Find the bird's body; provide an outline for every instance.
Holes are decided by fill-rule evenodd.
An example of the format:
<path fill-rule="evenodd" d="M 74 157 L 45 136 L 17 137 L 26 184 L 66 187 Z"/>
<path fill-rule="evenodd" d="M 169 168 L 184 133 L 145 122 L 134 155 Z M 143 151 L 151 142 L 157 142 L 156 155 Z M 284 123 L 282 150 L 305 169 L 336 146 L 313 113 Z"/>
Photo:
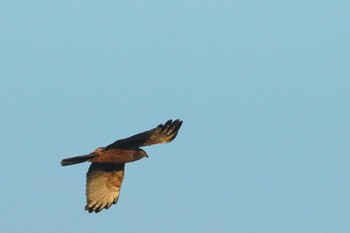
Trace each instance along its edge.
<path fill-rule="evenodd" d="M 148 156 L 146 152 L 139 147 L 155 144 L 171 142 L 176 136 L 183 122 L 179 120 L 174 121 L 170 120 L 164 124 L 160 124 L 155 128 L 135 135 L 128 138 L 119 140 L 105 147 L 99 147 L 94 151 L 88 154 L 65 159 L 61 161 L 62 166 L 71 165 L 88 161 L 92 163 L 87 173 L 86 178 L 87 179 L 86 190 L 87 204 L 85 209 L 90 212 L 99 212 L 104 209 L 108 209 L 111 205 L 116 203 L 118 199 L 121 186 L 124 176 L 124 171 L 125 163 L 136 161 Z"/>
<path fill-rule="evenodd" d="M 99 155 L 91 159 L 91 162 L 102 163 L 126 163 L 136 161 L 143 158 L 144 157 L 148 157 L 148 156 L 144 150 L 140 149 L 133 149 L 129 150 L 125 149 L 111 149 L 103 151 L 100 155 Z"/>
<path fill-rule="evenodd" d="M 91 153 L 86 155 L 78 156 L 62 160 L 61 164 L 63 166 L 75 164 L 88 161 L 90 162 L 101 163 L 126 163 L 136 161 L 143 158 L 144 157 L 148 157 L 148 156 L 144 150 L 140 149 L 105 149 L 104 147 L 100 147 L 95 150 L 95 151 Z"/>

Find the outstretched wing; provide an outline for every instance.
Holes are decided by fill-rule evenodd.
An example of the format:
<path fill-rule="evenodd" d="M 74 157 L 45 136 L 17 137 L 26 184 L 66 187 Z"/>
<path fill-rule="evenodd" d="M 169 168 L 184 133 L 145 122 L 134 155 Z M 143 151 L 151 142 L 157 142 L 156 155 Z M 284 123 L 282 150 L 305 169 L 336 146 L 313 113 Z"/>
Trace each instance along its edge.
<path fill-rule="evenodd" d="M 121 186 L 124 176 L 124 163 L 92 163 L 86 175 L 86 192 L 87 204 L 84 210 L 97 213 L 104 209 L 108 209 L 111 205 L 117 203 Z"/>
<path fill-rule="evenodd" d="M 154 144 L 165 143 L 171 142 L 176 136 L 182 124 L 181 120 L 178 119 L 174 121 L 170 120 L 163 124 L 158 125 L 156 128 L 135 135 L 128 138 L 119 140 L 107 146 L 106 149 L 134 149 L 139 147 L 146 146 Z"/>

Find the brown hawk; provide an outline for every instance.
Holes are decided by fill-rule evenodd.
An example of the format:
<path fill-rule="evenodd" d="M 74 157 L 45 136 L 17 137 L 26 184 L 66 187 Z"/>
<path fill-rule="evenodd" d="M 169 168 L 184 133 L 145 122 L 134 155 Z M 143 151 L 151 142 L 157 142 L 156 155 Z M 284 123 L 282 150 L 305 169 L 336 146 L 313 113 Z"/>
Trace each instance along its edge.
<path fill-rule="evenodd" d="M 97 213 L 104 209 L 108 209 L 113 204 L 117 203 L 124 175 L 124 171 L 125 163 L 132 162 L 148 156 L 146 152 L 139 147 L 171 142 L 176 136 L 182 124 L 182 120 L 169 120 L 164 124 L 160 124 L 155 128 L 124 139 L 118 140 L 111 144 L 105 147 L 100 147 L 90 154 L 64 159 L 61 161 L 61 165 L 64 166 L 71 165 L 88 161 L 92 162 L 86 175 L 86 193 L 87 203 L 85 209 L 89 212 L 95 212 Z"/>

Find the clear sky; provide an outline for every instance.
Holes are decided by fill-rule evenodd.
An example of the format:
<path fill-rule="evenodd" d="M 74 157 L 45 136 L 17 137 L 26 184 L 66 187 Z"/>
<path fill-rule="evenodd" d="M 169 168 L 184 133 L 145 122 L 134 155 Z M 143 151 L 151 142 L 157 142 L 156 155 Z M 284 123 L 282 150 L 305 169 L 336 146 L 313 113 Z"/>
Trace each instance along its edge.
<path fill-rule="evenodd" d="M 350 0 L 294 1 L 182 1 L 8 1 L 0 4 L 0 94 L 1 166 L 0 219 L 1 231 L 10 233 L 29 232 L 61 233 L 128 232 L 176 233 L 181 232 L 304 233 L 349 232 L 350 220 Z M 128 164 L 118 204 L 98 214 L 85 213 L 85 176 L 89 163 L 62 168 L 59 163 L 62 158 L 88 153 L 100 146 L 105 146 L 114 141 L 154 127 L 167 120 L 178 118 L 185 122 L 173 143 L 145 148 L 151 158 Z"/>

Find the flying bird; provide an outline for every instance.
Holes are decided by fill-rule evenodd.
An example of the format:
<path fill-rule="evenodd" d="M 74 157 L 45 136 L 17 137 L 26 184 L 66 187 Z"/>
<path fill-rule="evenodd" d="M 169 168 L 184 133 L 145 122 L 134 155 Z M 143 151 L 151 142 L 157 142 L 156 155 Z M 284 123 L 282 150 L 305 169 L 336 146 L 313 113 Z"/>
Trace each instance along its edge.
<path fill-rule="evenodd" d="M 88 161 L 92 163 L 91 164 L 86 175 L 86 193 L 87 203 L 84 209 L 90 213 L 93 212 L 97 213 L 103 210 L 111 207 L 111 205 L 116 204 L 118 200 L 122 182 L 124 177 L 124 173 L 125 163 L 136 161 L 148 156 L 146 152 L 139 147 L 171 142 L 176 136 L 182 124 L 181 120 L 178 119 L 174 121 L 170 120 L 163 124 L 158 125 L 156 128 L 140 133 L 124 139 L 118 140 L 111 144 L 105 147 L 99 147 L 94 151 L 86 155 L 63 159 L 60 164 L 64 166 L 76 164 Z"/>

